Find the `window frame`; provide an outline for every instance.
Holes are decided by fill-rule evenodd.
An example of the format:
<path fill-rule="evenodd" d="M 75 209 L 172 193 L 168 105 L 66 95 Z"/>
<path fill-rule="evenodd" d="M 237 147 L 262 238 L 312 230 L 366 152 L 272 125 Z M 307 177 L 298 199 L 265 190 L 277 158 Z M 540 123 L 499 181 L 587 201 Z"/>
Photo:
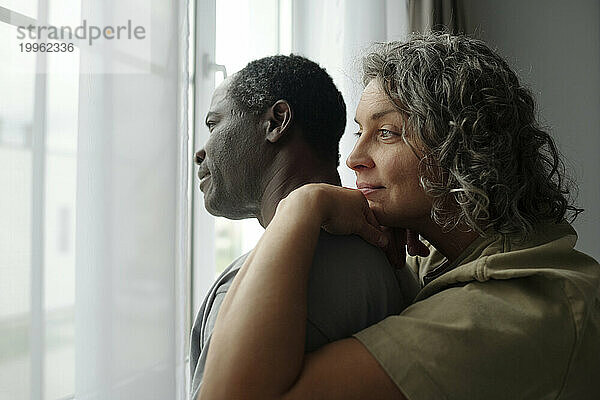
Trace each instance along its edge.
<path fill-rule="evenodd" d="M 208 68 L 208 64 L 205 60 L 214 60 L 216 43 L 216 0 L 203 0 L 196 2 L 193 21 L 194 42 L 192 46 L 194 53 L 189 56 L 195 61 L 190 71 L 194 75 L 190 78 L 191 86 L 190 91 L 191 95 L 190 108 L 191 125 L 190 144 L 191 154 L 189 179 L 191 216 L 190 227 L 190 236 L 191 266 L 189 275 L 190 289 L 190 306 L 188 312 L 191 327 L 195 317 L 195 313 L 199 308 L 214 279 L 215 262 L 214 245 L 214 219 L 204 210 L 202 194 L 197 184 L 194 157 L 195 152 L 199 146 L 207 140 L 208 133 L 204 127 L 203 117 L 210 106 L 210 99 L 215 87 L 214 82 L 214 76 Z"/>
<path fill-rule="evenodd" d="M 31 145 L 32 167 L 31 228 L 30 295 L 30 327 L 29 331 L 30 345 L 30 399 L 43 399 L 44 381 L 45 343 L 46 326 L 45 322 L 44 299 L 45 294 L 44 289 L 45 256 L 44 252 L 45 214 L 45 189 L 46 143 L 47 76 L 44 72 L 47 65 L 46 52 L 37 52 L 36 57 L 36 70 L 34 88 L 34 102 Z M 33 18 L 5 7 L 0 7 L 0 22 L 16 27 L 23 25 L 45 23 L 48 18 L 48 0 L 38 0 L 38 18 Z"/>

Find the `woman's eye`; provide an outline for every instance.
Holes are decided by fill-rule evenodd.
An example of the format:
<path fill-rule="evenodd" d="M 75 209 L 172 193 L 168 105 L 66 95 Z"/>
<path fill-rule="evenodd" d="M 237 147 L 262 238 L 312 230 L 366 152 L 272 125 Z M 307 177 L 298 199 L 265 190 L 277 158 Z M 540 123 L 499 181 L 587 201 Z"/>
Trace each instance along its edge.
<path fill-rule="evenodd" d="M 380 129 L 378 130 L 380 138 L 384 139 L 388 139 L 398 135 L 397 133 L 386 129 Z"/>

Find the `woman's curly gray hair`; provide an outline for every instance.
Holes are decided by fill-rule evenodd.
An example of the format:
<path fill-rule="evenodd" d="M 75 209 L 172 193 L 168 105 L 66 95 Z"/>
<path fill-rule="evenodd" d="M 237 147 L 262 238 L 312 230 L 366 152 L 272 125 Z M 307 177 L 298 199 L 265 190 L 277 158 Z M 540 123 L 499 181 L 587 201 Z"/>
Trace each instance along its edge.
<path fill-rule="evenodd" d="M 520 234 L 524 239 L 531 231 L 534 223 L 547 220 L 560 221 L 570 212 L 575 217 L 582 210 L 573 206 L 569 195 L 571 184 L 565 177 L 565 169 L 556 145 L 551 136 L 540 128 L 536 119 L 534 100 L 529 90 L 523 87 L 506 62 L 483 42 L 469 37 L 430 32 L 423 34 L 414 34 L 405 42 L 378 43 L 363 59 L 363 84 L 367 85 L 372 79 L 377 79 L 387 95 L 404 117 L 410 142 L 424 154 L 420 162 L 421 185 L 433 199 L 432 219 L 446 230 L 460 227 L 475 231 L 482 235 L 487 227 L 502 233 Z"/>

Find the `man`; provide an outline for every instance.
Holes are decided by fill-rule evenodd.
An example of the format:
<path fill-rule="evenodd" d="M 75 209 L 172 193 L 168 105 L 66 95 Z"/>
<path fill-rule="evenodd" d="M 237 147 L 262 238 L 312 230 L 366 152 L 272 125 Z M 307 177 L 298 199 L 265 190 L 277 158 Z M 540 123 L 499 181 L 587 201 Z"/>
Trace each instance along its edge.
<path fill-rule="evenodd" d="M 211 214 L 232 219 L 257 218 L 263 227 L 267 226 L 275 214 L 278 203 L 294 189 L 308 183 L 320 182 L 340 185 L 340 179 L 336 169 L 339 162 L 338 145 L 345 126 L 346 111 L 344 101 L 329 75 L 315 63 L 299 56 L 269 56 L 250 63 L 242 70 L 224 82 L 215 90 L 205 122 L 211 133 L 205 147 L 196 153 L 196 162 L 199 166 L 200 188 L 204 194 L 205 207 Z M 404 269 L 398 278 L 382 252 L 355 236 L 333 236 L 323 232 L 320 236 L 312 266 L 308 294 L 307 331 L 304 351 L 312 351 L 329 342 L 349 336 L 403 309 L 416 293 L 417 287 L 408 269 Z M 245 254 L 233 262 L 218 278 L 201 306 L 192 331 L 190 358 L 192 399 L 196 397 L 201 383 L 211 335 L 219 308 L 235 276 L 249 254 Z"/>

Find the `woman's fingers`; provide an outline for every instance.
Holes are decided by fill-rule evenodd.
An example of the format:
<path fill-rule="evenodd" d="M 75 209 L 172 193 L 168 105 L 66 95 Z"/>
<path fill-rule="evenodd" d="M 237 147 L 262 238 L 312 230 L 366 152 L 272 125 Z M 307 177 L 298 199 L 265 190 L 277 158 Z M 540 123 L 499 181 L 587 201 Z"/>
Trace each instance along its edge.
<path fill-rule="evenodd" d="M 416 254 L 419 256 L 423 257 L 427 257 L 430 253 L 430 251 L 428 247 L 423 243 L 419 240 L 416 245 Z"/>
<path fill-rule="evenodd" d="M 404 229 L 398 228 L 389 228 L 385 227 L 384 230 L 387 233 L 389 240 L 388 246 L 385 247 L 384 250 L 390 264 L 396 268 L 402 268 L 405 264 L 406 250 L 405 252 L 406 237 L 406 233 Z"/>
<path fill-rule="evenodd" d="M 375 216 L 369 207 L 366 199 L 362 193 L 356 189 L 342 188 L 330 185 L 322 184 L 308 184 L 294 191 L 300 193 L 308 193 L 312 190 L 320 191 L 318 204 L 322 205 L 319 213 L 321 218 L 321 227 L 329 233 L 341 235 L 356 234 L 360 236 L 369 243 L 379 247 L 383 247 L 387 245 L 388 239 L 385 234 L 381 231 L 380 226 Z"/>
<path fill-rule="evenodd" d="M 362 232 L 364 233 L 359 233 L 360 236 L 368 242 L 376 246 L 383 248 L 387 248 L 392 238 L 389 237 L 388 233 L 384 231 L 377 220 L 372 210 L 369 208 L 365 197 L 364 204 L 364 210 L 366 222 L 366 226 L 364 226 Z"/>
<path fill-rule="evenodd" d="M 378 229 L 378 230 L 383 231 L 373 212 L 368 206 L 368 203 L 365 210 L 365 215 L 367 222 Z"/>
<path fill-rule="evenodd" d="M 388 246 L 389 240 L 385 234 L 374 226 L 366 221 L 358 231 L 357 234 L 363 238 L 366 241 L 378 247 L 384 248 Z"/>
<path fill-rule="evenodd" d="M 315 208 L 315 213 L 321 221 L 321 227 L 330 233 L 340 235 L 357 234 L 370 243 L 384 249 L 391 263 L 398 267 L 402 267 L 405 263 L 406 249 L 410 255 L 426 256 L 429 252 L 428 248 L 418 240 L 418 233 L 397 228 L 384 231 L 378 222 L 373 212 L 369 207 L 367 200 L 361 192 L 355 189 L 344 188 L 325 184 L 308 184 L 294 191 L 289 197 L 294 197 L 296 206 L 305 208 L 311 202 Z"/>
<path fill-rule="evenodd" d="M 407 241 L 406 239 L 408 253 L 412 256 L 420 256 L 424 257 L 429 255 L 429 249 L 425 244 L 420 241 L 418 233 L 411 230 L 407 230 Z"/>

